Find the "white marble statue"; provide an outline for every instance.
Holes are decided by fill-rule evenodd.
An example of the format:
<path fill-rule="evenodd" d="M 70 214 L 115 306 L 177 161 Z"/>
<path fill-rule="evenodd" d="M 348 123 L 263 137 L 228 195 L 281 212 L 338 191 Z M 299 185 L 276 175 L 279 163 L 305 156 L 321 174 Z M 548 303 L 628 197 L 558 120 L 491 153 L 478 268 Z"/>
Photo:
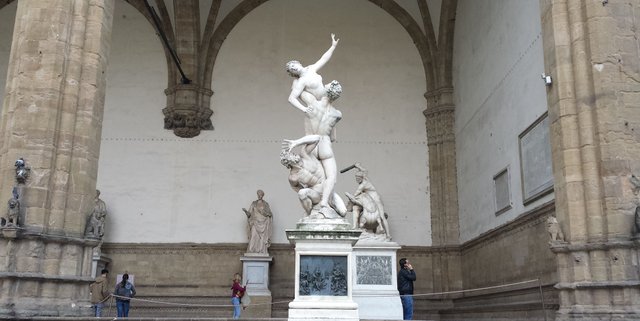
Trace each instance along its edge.
<path fill-rule="evenodd" d="M 258 199 L 252 202 L 248 210 L 244 208 L 241 208 L 248 218 L 248 242 L 247 253 L 268 254 L 268 249 L 271 244 L 272 224 L 272 213 L 269 204 L 263 198 L 265 193 L 261 190 L 257 190 L 257 195 Z"/>
<path fill-rule="evenodd" d="M 359 162 L 353 165 L 357 170 L 355 176 L 356 181 L 359 185 L 353 195 L 346 193 L 349 200 L 348 207 L 353 212 L 353 222 L 354 226 L 364 230 L 368 233 L 374 234 L 374 236 L 383 235 L 385 240 L 391 240 L 391 236 L 387 219 L 382 200 L 375 187 L 368 178 L 366 169 L 361 166 Z"/>
<path fill-rule="evenodd" d="M 325 86 L 322 82 L 322 77 L 316 72 L 328 62 L 339 40 L 332 34 L 332 45 L 315 64 L 304 67 L 297 61 L 291 61 L 287 63 L 286 68 L 289 73 L 294 79 L 291 92 L 288 100 L 293 106 L 306 113 L 305 126 L 305 136 L 296 140 L 284 140 L 283 147 L 287 152 L 299 145 L 305 145 L 308 154 L 314 156 L 321 162 L 324 175 L 319 204 L 321 213 L 326 216 L 330 214 L 328 209 L 331 208 L 343 217 L 346 212 L 343 201 L 334 192 L 337 175 L 337 167 L 331 142 L 335 140 L 335 126 L 342 117 L 342 113 L 333 106 L 333 102 L 340 97 L 342 86 L 335 80 Z"/>
<path fill-rule="evenodd" d="M 318 204 L 320 207 L 320 212 L 327 216 L 330 212 L 322 209 L 330 207 L 343 217 L 346 212 L 346 208 L 343 201 L 334 191 L 334 187 L 336 183 L 337 171 L 337 167 L 335 158 L 332 147 L 332 142 L 335 137 L 335 126 L 342 116 L 340 112 L 332 106 L 332 102 L 340 96 L 341 92 L 341 86 L 337 81 L 333 81 L 326 86 L 326 95 L 317 101 L 314 96 L 306 92 L 301 93 L 301 98 L 309 107 L 307 114 L 307 135 L 301 138 L 294 140 L 284 140 L 283 147 L 285 151 L 289 151 L 298 146 L 302 145 L 308 155 L 311 155 L 320 161 L 324 176 L 320 192 L 320 200 Z"/>
<path fill-rule="evenodd" d="M 302 206 L 306 213 L 307 217 L 314 217 L 337 218 L 338 215 L 343 217 L 346 213 L 346 207 L 340 197 L 334 192 L 330 205 L 336 209 L 336 215 L 332 217 L 330 213 L 320 214 L 312 214 L 314 207 L 319 213 L 319 205 L 325 180 L 325 176 L 322 164 L 313 152 L 316 150 L 313 144 L 307 144 L 301 148 L 299 154 L 294 153 L 290 150 L 284 147 L 281 153 L 281 163 L 290 170 L 288 180 L 293 190 L 297 193 Z"/>

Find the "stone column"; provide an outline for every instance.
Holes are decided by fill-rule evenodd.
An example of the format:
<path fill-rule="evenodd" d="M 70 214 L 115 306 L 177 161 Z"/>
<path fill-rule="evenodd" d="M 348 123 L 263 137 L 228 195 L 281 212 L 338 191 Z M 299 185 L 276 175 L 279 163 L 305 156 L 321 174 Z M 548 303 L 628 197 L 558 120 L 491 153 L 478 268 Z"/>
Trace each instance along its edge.
<path fill-rule="evenodd" d="M 630 181 L 631 174 L 640 174 L 640 70 L 639 21 L 640 1 L 595 1 L 541 0 L 545 70 L 554 80 L 547 93 L 551 130 L 557 216 L 566 237 L 566 243 L 555 244 L 551 249 L 558 255 L 558 264 L 560 308 L 556 320 L 608 320 L 617 318 L 627 320 L 640 320 L 640 309 L 640 296 L 638 258 L 639 243 L 632 235 L 632 222 L 638 198 Z"/>
<path fill-rule="evenodd" d="M 95 191 L 105 91 L 105 75 L 113 15 L 113 0 L 31 0 L 18 2 L 17 12 L 9 64 L 6 94 L 1 115 L 0 136 L 0 201 L 9 200 L 15 174 L 13 162 L 22 156 L 31 168 L 30 176 L 25 185 L 21 199 L 24 220 L 16 238 L 0 237 L 0 316 L 69 316 L 90 314 L 88 285 L 91 280 L 92 250 L 97 244 L 98 240 L 86 240 L 83 235 L 88 212 L 92 206 Z"/>
<path fill-rule="evenodd" d="M 213 130 L 211 119 L 213 112 L 209 107 L 211 97 L 214 93 L 209 88 L 211 84 L 203 84 L 200 75 L 200 68 L 204 66 L 200 45 L 200 13 L 198 0 L 184 0 L 174 2 L 175 22 L 175 36 L 176 42 L 175 47 L 176 53 L 180 60 L 180 65 L 184 72 L 191 82 L 185 84 L 180 78 L 180 73 L 176 71 L 177 78 L 168 80 L 173 85 L 165 90 L 167 97 L 167 106 L 163 110 L 165 117 L 165 129 L 172 129 L 178 137 L 191 138 L 199 135 L 201 130 Z M 173 63 L 168 67 L 172 69 L 178 69 Z"/>
<path fill-rule="evenodd" d="M 455 120 L 455 109 L 453 103 L 453 88 L 442 88 L 425 94 L 428 108 L 423 112 L 426 118 L 427 141 L 429 150 L 429 165 L 431 200 L 432 240 L 433 246 L 455 245 L 459 244 L 459 229 L 457 187 L 457 179 L 454 124 Z"/>
<path fill-rule="evenodd" d="M 449 86 L 425 93 L 428 108 L 423 112 L 426 118 L 427 138 L 429 157 L 430 195 L 431 208 L 432 246 L 441 249 L 443 254 L 434 258 L 432 267 L 433 281 L 433 289 L 438 292 L 443 291 L 457 290 L 462 288 L 461 255 L 452 255 L 450 249 L 460 245 L 459 237 L 460 233 L 458 207 L 455 131 L 455 107 L 453 103 L 453 89 Z"/>

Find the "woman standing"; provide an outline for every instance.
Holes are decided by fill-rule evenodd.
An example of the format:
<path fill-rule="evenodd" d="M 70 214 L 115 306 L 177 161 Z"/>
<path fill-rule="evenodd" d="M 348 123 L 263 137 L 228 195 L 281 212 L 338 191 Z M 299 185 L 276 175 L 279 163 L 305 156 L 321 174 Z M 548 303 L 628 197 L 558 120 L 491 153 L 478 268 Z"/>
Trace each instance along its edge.
<path fill-rule="evenodd" d="M 232 297 L 231 301 L 233 305 L 234 309 L 233 315 L 233 319 L 237 319 L 241 316 L 241 311 L 240 300 L 244 295 L 246 288 L 241 285 L 242 278 L 239 273 L 235 273 L 233 279 L 233 283 L 231 288 L 232 290 Z"/>
<path fill-rule="evenodd" d="M 135 288 L 132 283 L 128 282 L 129 276 L 127 273 L 123 274 L 121 282 L 117 283 L 114 293 L 116 297 L 117 317 L 128 317 L 129 308 L 130 304 L 130 299 L 135 296 L 136 293 Z"/>

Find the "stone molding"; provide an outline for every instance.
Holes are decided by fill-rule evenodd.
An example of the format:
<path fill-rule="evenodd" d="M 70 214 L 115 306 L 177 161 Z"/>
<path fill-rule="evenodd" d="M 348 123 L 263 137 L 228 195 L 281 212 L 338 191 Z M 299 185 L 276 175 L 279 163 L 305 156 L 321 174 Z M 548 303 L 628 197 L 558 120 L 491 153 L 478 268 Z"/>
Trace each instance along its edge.
<path fill-rule="evenodd" d="M 195 91 L 200 94 L 205 95 L 211 97 L 214 93 L 211 89 L 199 86 L 200 85 L 192 83 L 190 84 L 178 84 L 170 87 L 164 90 L 165 95 L 170 95 L 174 94 L 180 89 L 187 89 Z"/>
<path fill-rule="evenodd" d="M 629 281 L 598 281 L 576 282 L 561 282 L 556 284 L 554 288 L 558 289 L 566 290 L 587 289 L 595 290 L 600 289 L 605 289 L 609 290 L 612 288 L 635 288 L 640 286 L 640 281 L 636 280 Z"/>
<path fill-rule="evenodd" d="M 634 240 L 632 241 L 621 241 L 599 242 L 588 243 L 578 244 L 572 244 L 564 242 L 560 242 L 552 244 L 551 249 L 554 253 L 566 253 L 588 251 L 605 251 L 619 249 L 636 249 L 640 248 L 640 244 L 639 240 Z"/>
<path fill-rule="evenodd" d="M 52 281 L 70 283 L 85 283 L 92 282 L 96 279 L 92 277 L 87 277 L 67 275 L 52 275 L 43 273 L 21 272 L 0 272 L 0 279 L 19 279 L 23 281 Z"/>
<path fill-rule="evenodd" d="M 101 241 L 97 239 L 77 237 L 47 233 L 43 233 L 34 231 L 30 231 L 27 229 L 22 231 L 19 235 L 18 239 L 39 240 L 45 243 L 55 243 L 76 245 L 92 247 L 100 246 Z"/>
<path fill-rule="evenodd" d="M 184 254 L 187 252 L 190 254 L 213 254 L 223 252 L 232 253 L 242 255 L 246 249 L 246 245 L 243 245 L 243 243 L 235 244 L 224 243 L 220 244 L 214 244 L 166 243 L 104 243 L 102 246 L 103 253 L 108 254 L 160 254 L 164 255 L 169 254 Z"/>
<path fill-rule="evenodd" d="M 436 89 L 428 91 L 424 93 L 424 97 L 430 105 L 433 104 L 433 106 L 447 105 L 454 106 L 453 101 L 453 87 L 441 87 Z M 432 108 L 428 108 L 422 113 L 427 113 Z"/>
<path fill-rule="evenodd" d="M 226 243 L 206 244 L 184 243 L 103 243 L 101 248 L 104 253 L 121 254 L 184 254 L 185 252 L 195 252 L 207 254 L 218 253 L 221 251 L 234 252 L 232 253 L 241 252 L 242 255 L 246 249 L 246 243 Z M 273 252 L 284 252 L 293 251 L 294 247 L 289 244 L 284 243 L 280 244 L 272 244 L 268 251 Z"/>
<path fill-rule="evenodd" d="M 408 252 L 414 252 L 411 256 L 423 257 L 427 257 L 437 255 L 442 255 L 444 254 L 452 256 L 461 256 L 460 246 L 454 245 L 447 246 L 430 246 L 426 247 L 422 246 L 402 246 L 400 250 Z"/>

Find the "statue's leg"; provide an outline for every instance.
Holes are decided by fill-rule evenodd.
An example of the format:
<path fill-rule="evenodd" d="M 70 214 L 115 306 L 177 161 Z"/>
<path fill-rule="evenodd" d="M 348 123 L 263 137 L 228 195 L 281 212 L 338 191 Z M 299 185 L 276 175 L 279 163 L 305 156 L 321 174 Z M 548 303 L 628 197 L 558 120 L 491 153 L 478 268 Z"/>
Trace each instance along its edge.
<path fill-rule="evenodd" d="M 323 182 L 322 197 L 320 204 L 323 207 L 328 207 L 330 198 L 332 197 L 337 178 L 337 167 L 335 158 L 333 153 L 331 141 L 329 136 L 325 135 L 320 138 L 317 146 L 318 154 L 318 159 L 321 161 L 325 175 L 325 181 Z"/>
<path fill-rule="evenodd" d="M 360 219 L 362 211 L 362 207 L 358 206 L 359 205 L 354 205 L 353 208 L 353 228 L 356 228 L 361 226 L 360 221 Z"/>
<path fill-rule="evenodd" d="M 310 214 L 313 207 L 313 204 L 318 202 L 320 198 L 320 197 L 319 193 L 309 188 L 304 188 L 299 191 L 298 194 L 301 204 L 304 210 L 306 211 L 307 215 L 309 215 Z"/>
<path fill-rule="evenodd" d="M 386 235 L 390 240 L 391 238 L 388 222 L 384 216 L 384 213 L 382 213 L 379 218 L 379 225 L 380 223 L 383 227 Z"/>
<path fill-rule="evenodd" d="M 331 158 L 322 160 L 322 164 L 324 169 L 326 179 L 323 183 L 322 198 L 319 204 L 323 207 L 328 207 L 330 198 L 333 194 L 334 187 L 336 183 L 337 171 L 337 166 L 334 158 Z"/>
<path fill-rule="evenodd" d="M 340 196 L 336 193 L 334 191 L 333 195 L 330 200 L 330 203 L 332 206 L 340 216 L 345 217 L 347 210 L 346 206 L 344 202 Z"/>

